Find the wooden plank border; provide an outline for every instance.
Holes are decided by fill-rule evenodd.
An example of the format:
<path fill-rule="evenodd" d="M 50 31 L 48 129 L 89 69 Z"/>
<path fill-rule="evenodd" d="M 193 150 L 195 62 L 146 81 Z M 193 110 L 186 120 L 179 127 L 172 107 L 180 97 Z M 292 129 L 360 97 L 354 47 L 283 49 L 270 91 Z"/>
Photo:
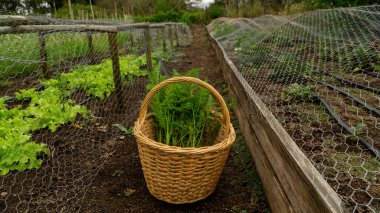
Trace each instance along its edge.
<path fill-rule="evenodd" d="M 347 212 L 340 198 L 300 149 L 282 126 L 249 85 L 229 58 L 219 42 L 209 33 L 210 39 L 211 40 L 218 59 L 222 66 L 223 74 L 229 88 L 230 95 L 238 97 L 235 109 L 239 122 L 240 127 L 245 138 L 246 143 L 250 151 L 258 173 L 263 185 L 266 197 L 273 212 Z"/>

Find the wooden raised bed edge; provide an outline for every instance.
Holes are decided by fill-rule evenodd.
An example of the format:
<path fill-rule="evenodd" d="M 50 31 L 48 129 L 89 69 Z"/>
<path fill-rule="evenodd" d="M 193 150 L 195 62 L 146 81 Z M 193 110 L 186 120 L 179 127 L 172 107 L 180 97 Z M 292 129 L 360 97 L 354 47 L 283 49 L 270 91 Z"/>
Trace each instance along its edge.
<path fill-rule="evenodd" d="M 222 66 L 223 74 L 226 82 L 229 88 L 229 92 L 232 97 L 238 97 L 236 106 L 234 110 L 239 121 L 239 125 L 256 166 L 257 172 L 263 185 L 264 191 L 269 203 L 270 207 L 273 212 L 347 212 L 340 198 L 299 148 L 290 136 L 241 75 L 220 44 L 209 32 L 210 40 L 211 40 L 218 59 Z"/>

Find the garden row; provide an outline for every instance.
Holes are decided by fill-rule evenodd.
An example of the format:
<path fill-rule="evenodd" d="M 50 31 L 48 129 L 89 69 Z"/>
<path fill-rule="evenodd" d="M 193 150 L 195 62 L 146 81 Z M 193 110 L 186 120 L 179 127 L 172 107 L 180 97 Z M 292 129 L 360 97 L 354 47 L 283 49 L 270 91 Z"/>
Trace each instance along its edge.
<path fill-rule="evenodd" d="M 8 106 L 9 97 L 2 97 L 0 100 L 1 104 L 0 113 L 1 114 L 0 135 L 1 144 L 0 151 L 1 155 L 0 166 L 1 175 L 6 175 L 9 171 L 39 168 L 42 162 L 38 157 L 39 153 L 49 154 L 49 150 L 45 144 L 36 142 L 30 141 L 33 132 L 42 129 L 47 128 L 53 133 L 62 125 L 75 121 L 80 115 L 83 119 L 90 113 L 82 103 L 77 103 L 71 99 L 71 95 L 77 90 L 84 91 L 88 97 L 103 99 L 109 97 L 111 93 L 115 91 L 115 86 L 112 75 L 112 64 L 111 60 L 106 60 L 97 65 L 83 65 L 79 66 L 70 72 L 58 74 L 55 78 L 41 81 L 42 89 L 34 88 L 19 91 L 15 93 L 15 98 L 12 99 L 13 107 Z M 121 68 L 121 80 L 124 85 L 133 82 L 133 77 L 147 76 L 147 71 L 140 68 L 146 67 L 146 62 L 145 55 L 140 56 L 130 55 L 120 58 Z"/>
<path fill-rule="evenodd" d="M 379 161 L 380 151 L 380 129 L 378 125 L 380 116 L 379 88 L 380 82 L 380 56 L 378 26 L 380 15 L 379 6 L 316 11 L 291 19 L 279 17 L 271 17 L 252 19 L 220 20 L 210 25 L 209 30 L 236 66 L 238 83 L 244 85 L 247 93 L 261 101 L 251 100 L 250 104 L 262 107 L 259 102 L 263 103 L 280 125 L 278 128 L 285 130 L 291 142 L 297 145 L 303 154 L 314 166 L 320 174 L 316 174 L 304 167 L 308 164 L 295 166 L 314 179 L 320 175 L 324 178 L 317 183 L 308 182 L 306 177 L 302 180 L 311 185 L 314 195 L 319 194 L 329 211 L 342 211 L 345 207 L 350 211 L 379 211 L 380 198 L 379 189 L 380 165 Z M 254 133 L 261 135 L 259 128 L 274 128 L 263 125 L 251 124 L 256 126 Z M 330 199 L 326 201 L 324 197 L 333 196 L 330 189 L 336 191 L 339 199 Z M 294 160 L 297 152 L 288 148 L 288 151 Z M 271 118 L 265 115 L 266 123 L 273 124 Z M 282 134 L 281 143 L 286 144 L 287 138 Z M 273 139 L 268 141 L 261 139 L 261 143 L 274 143 Z M 294 171 L 289 164 L 285 173 Z M 290 181 L 300 181 L 300 177 L 294 177 Z M 272 25 L 265 20 L 272 19 Z M 325 181 L 330 185 L 323 187 Z M 296 190 L 298 186 L 290 186 Z M 260 155 L 256 150 L 253 154 Z M 253 112 L 256 116 L 261 113 Z M 261 144 L 262 148 L 268 146 Z M 285 194 L 291 194 L 288 190 Z"/>
<path fill-rule="evenodd" d="M 0 62 L 2 69 L 2 92 L 0 112 L 1 116 L 0 135 L 0 174 L 5 175 L 12 171 L 23 171 L 27 169 L 39 168 L 42 162 L 41 154 L 49 154 L 49 149 L 46 144 L 32 141 L 32 134 L 43 129 L 47 129 L 54 133 L 60 126 L 74 121 L 80 122 L 90 115 L 95 113 L 85 107 L 85 102 L 92 98 L 103 100 L 116 91 L 118 110 L 123 110 L 125 97 L 124 88 L 133 83 L 134 77 L 146 76 L 151 71 L 158 60 L 168 59 L 166 43 L 170 43 L 170 50 L 174 49 L 174 37 L 178 46 L 181 38 L 186 34 L 184 25 L 168 24 L 153 25 L 145 24 L 132 24 L 111 26 L 91 25 L 54 25 L 42 22 L 43 25 L 14 25 L 27 23 L 17 22 L 18 17 L 7 16 L 8 26 L 0 27 L 3 39 L 1 44 L 7 48 L 1 52 L 2 56 Z M 30 77 L 35 73 L 37 80 L 32 84 L 20 85 L 11 82 L 23 81 L 24 76 Z M 88 98 L 79 102 L 73 99 L 74 95 L 83 92 Z M 102 43 L 106 42 L 103 33 L 108 35 L 108 45 Z M 74 58 L 81 58 L 85 59 L 78 63 Z M 152 42 L 151 36 L 156 37 L 156 41 Z M 16 20 L 13 24 L 8 21 Z M 121 48 L 123 55 L 118 52 Z M 17 41 L 21 42 L 25 45 L 20 45 Z M 127 39 L 129 44 L 124 44 Z"/>

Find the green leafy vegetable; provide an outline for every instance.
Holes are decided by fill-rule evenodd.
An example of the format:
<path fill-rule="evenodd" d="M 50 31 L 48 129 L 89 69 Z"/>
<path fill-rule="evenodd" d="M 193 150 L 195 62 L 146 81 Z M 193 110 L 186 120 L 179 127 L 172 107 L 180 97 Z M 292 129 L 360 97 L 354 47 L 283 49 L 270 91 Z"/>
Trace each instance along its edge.
<path fill-rule="evenodd" d="M 57 131 L 60 126 L 73 121 L 80 115 L 85 118 L 88 113 L 86 107 L 78 105 L 70 98 L 70 93 L 76 89 L 83 89 L 87 94 L 103 99 L 109 96 L 115 89 L 113 78 L 112 62 L 107 60 L 97 65 L 86 65 L 80 66 L 68 73 L 61 73 L 55 78 L 41 82 L 44 87 L 44 91 L 38 91 L 34 88 L 19 91 L 15 93 L 16 100 L 29 100 L 28 106 L 24 108 L 20 105 L 9 110 L 5 101 L 9 97 L 4 97 L 0 98 L 0 175 L 5 175 L 14 170 L 21 171 L 28 169 L 33 169 L 41 167 L 42 160 L 37 157 L 39 153 L 49 154 L 49 150 L 46 145 L 30 141 L 33 131 L 46 128 L 53 132 Z M 120 58 L 120 65 L 122 81 L 129 84 L 136 76 L 145 76 L 149 73 L 139 68 L 146 66 L 146 60 L 144 55 L 140 56 L 129 55 Z M 123 127 L 126 134 L 130 134 L 130 130 Z M 117 125 L 120 129 L 123 126 Z"/>
<path fill-rule="evenodd" d="M 219 123 L 211 113 L 211 109 L 213 109 L 215 104 L 214 100 L 209 91 L 205 89 L 190 83 L 179 83 L 170 85 L 164 88 L 155 95 L 151 104 L 150 103 L 150 108 L 155 118 L 156 122 L 157 140 L 162 143 L 173 146 L 188 147 L 198 147 L 212 145 L 220 127 Z M 157 73 L 150 75 L 153 84 L 160 82 L 166 78 Z M 186 75 L 196 77 L 199 75 L 199 70 L 195 69 L 187 72 Z M 177 72 L 173 76 L 180 76 Z"/>
<path fill-rule="evenodd" d="M 362 123 L 357 124 L 355 127 L 351 127 L 350 130 L 353 135 L 353 136 L 357 136 L 357 135 L 362 133 L 362 131 L 366 128 L 366 124 Z"/>
<path fill-rule="evenodd" d="M 312 89 L 310 86 L 306 86 L 304 87 L 296 83 L 294 83 L 289 86 L 287 90 L 285 90 L 282 94 L 282 99 L 286 101 L 296 100 L 305 99 L 312 99 L 316 97 L 317 97 L 317 95 Z"/>
<path fill-rule="evenodd" d="M 101 64 L 95 65 L 86 65 L 80 66 L 75 69 L 69 73 L 63 73 L 59 75 L 57 79 L 52 79 L 43 81 L 42 84 L 46 87 L 52 86 L 59 87 L 63 87 L 61 82 L 65 82 L 65 87 L 70 90 L 77 89 L 83 89 L 88 94 L 103 99 L 110 96 L 111 93 L 115 91 L 113 76 L 112 64 L 111 60 L 104 60 Z M 134 76 L 135 77 L 145 76 L 149 73 L 145 70 L 140 70 L 140 67 L 146 67 L 146 59 L 145 55 L 139 56 L 132 55 L 128 55 L 120 58 L 120 68 L 122 80 L 124 82 L 131 82 Z"/>

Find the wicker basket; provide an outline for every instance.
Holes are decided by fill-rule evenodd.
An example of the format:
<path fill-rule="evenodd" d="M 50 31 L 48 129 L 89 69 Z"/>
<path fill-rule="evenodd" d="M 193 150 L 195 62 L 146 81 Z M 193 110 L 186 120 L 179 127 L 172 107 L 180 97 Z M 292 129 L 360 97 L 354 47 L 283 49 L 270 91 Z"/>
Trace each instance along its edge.
<path fill-rule="evenodd" d="M 209 195 L 214 192 L 218 181 L 221 174 L 230 149 L 235 140 L 235 133 L 233 127 L 230 122 L 230 116 L 226 105 L 221 95 L 210 85 L 196 78 L 188 77 L 175 77 L 162 82 L 154 87 L 147 95 L 144 100 L 140 110 L 139 117 L 135 124 L 134 130 L 134 134 L 137 139 L 139 154 L 147 186 L 151 194 L 160 200 L 175 204 L 192 203 L 205 198 Z M 220 119 L 221 127 L 213 146 L 194 148 L 185 148 L 173 146 L 169 146 L 155 141 L 155 136 L 154 119 L 151 114 L 147 114 L 149 103 L 152 97 L 158 90 L 167 85 L 175 82 L 190 82 L 204 87 L 210 91 L 222 107 L 223 115 L 223 119 Z"/>

